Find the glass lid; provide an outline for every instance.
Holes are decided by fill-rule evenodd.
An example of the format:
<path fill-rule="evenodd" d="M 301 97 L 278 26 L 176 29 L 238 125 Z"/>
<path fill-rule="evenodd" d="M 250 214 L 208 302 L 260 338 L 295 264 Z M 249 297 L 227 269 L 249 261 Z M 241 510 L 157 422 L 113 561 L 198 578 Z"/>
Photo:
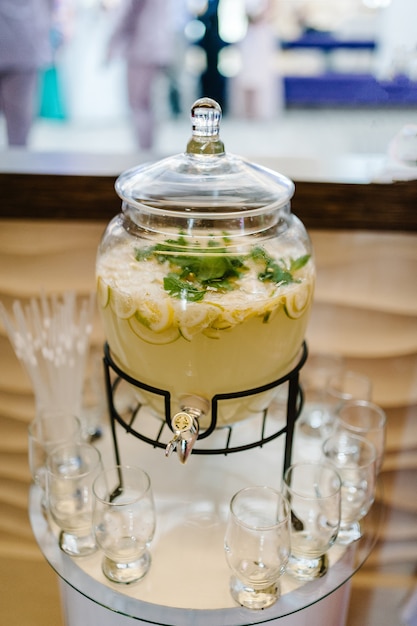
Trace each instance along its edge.
<path fill-rule="evenodd" d="M 237 213 L 244 212 L 245 216 L 257 215 L 275 210 L 287 204 L 294 192 L 294 183 L 284 176 L 234 155 L 226 152 L 219 136 L 221 109 L 217 102 L 208 98 L 203 98 L 196 101 L 191 109 L 192 135 L 185 152 L 150 164 L 145 164 L 126 171 L 117 179 L 115 187 L 119 196 L 132 207 L 152 212 L 168 211 L 190 217 L 194 216 L 229 215 L 236 217 Z"/>

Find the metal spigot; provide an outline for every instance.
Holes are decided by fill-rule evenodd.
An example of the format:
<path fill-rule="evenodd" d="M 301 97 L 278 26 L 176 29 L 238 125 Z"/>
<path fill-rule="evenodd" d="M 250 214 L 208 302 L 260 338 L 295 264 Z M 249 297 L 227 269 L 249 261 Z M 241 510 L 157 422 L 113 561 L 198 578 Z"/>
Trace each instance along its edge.
<path fill-rule="evenodd" d="M 165 456 L 169 457 L 175 449 L 182 464 L 185 464 L 198 437 L 199 429 L 199 418 L 207 413 L 209 406 L 209 402 L 205 399 L 198 396 L 187 396 L 182 399 L 181 407 L 181 411 L 175 414 L 171 420 L 171 427 L 175 435 L 167 445 L 165 451 Z"/>

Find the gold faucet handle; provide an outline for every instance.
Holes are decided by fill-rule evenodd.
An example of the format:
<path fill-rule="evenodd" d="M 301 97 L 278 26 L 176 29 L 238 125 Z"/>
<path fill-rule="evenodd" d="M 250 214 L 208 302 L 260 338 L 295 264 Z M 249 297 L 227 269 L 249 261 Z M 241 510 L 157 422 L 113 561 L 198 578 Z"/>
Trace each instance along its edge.
<path fill-rule="evenodd" d="M 175 414 L 171 421 L 171 424 L 174 436 L 167 445 L 165 451 L 165 456 L 170 456 L 172 452 L 176 449 L 181 462 L 184 464 L 187 460 L 189 455 L 198 436 L 199 426 L 197 418 L 184 411 L 180 411 L 179 413 Z"/>

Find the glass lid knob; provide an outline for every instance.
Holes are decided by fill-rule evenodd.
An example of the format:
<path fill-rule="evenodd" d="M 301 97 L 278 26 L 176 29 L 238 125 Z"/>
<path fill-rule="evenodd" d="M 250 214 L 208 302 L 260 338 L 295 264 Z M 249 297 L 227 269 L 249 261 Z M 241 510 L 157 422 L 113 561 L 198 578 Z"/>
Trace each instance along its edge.
<path fill-rule="evenodd" d="M 222 115 L 222 111 L 220 105 L 212 99 L 208 98 L 201 98 L 194 103 L 191 109 L 192 131 L 192 137 L 187 145 L 187 153 L 197 155 L 224 154 L 225 151 L 223 142 L 219 138 L 220 123 Z"/>

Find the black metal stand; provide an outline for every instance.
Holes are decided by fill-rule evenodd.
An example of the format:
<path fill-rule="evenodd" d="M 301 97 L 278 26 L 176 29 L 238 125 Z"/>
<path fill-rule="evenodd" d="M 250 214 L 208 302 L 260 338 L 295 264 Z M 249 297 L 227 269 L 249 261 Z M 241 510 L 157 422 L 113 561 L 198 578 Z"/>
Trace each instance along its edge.
<path fill-rule="evenodd" d="M 169 440 L 172 436 L 171 421 L 171 395 L 169 391 L 151 386 L 133 378 L 120 369 L 112 358 L 107 342 L 104 347 L 104 355 L 103 359 L 107 397 L 115 453 L 116 463 L 120 464 L 121 460 L 117 438 L 116 427 L 116 422 L 122 426 L 126 432 L 153 446 L 165 449 Z M 303 394 L 299 382 L 299 373 L 307 358 L 307 346 L 304 342 L 299 361 L 292 371 L 280 378 L 262 386 L 237 392 L 217 394 L 211 398 L 211 419 L 209 427 L 199 433 L 198 441 L 206 439 L 216 429 L 219 404 L 223 401 L 250 396 L 254 396 L 278 387 L 288 382 L 287 408 L 285 426 L 266 436 L 266 429 L 268 414 L 267 408 L 262 413 L 260 438 L 243 445 L 232 446 L 233 425 L 222 426 L 225 436 L 225 445 L 220 448 L 200 448 L 196 442 L 191 454 L 213 455 L 220 454 L 228 454 L 262 446 L 282 435 L 286 434 L 284 461 L 284 472 L 291 463 L 292 449 L 295 423 L 302 410 L 303 402 Z M 157 422 L 155 437 L 147 437 L 141 429 L 141 414 L 143 407 L 140 402 L 130 409 L 127 417 L 120 415 L 115 405 L 115 396 L 119 386 L 122 381 L 163 398 L 164 404 L 165 420 L 154 418 Z M 148 427 L 150 418 L 148 411 L 146 418 Z M 164 431 L 169 436 L 164 443 Z"/>

